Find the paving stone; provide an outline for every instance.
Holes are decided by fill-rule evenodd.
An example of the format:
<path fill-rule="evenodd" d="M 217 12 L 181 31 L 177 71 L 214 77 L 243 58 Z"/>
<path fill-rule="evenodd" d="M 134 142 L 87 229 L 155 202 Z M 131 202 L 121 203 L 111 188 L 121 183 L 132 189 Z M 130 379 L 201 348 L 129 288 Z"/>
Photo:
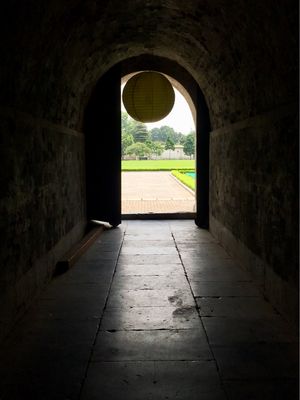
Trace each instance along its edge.
<path fill-rule="evenodd" d="M 112 279 L 114 272 L 114 268 L 103 268 L 96 266 L 95 268 L 91 267 L 92 268 L 86 268 L 84 267 L 79 270 L 73 271 L 73 269 L 65 273 L 69 276 L 66 278 L 68 282 L 67 284 L 87 284 L 94 285 L 102 289 L 104 285 L 109 285 Z"/>
<path fill-rule="evenodd" d="M 192 244 L 189 243 L 191 242 L 182 242 L 175 239 L 177 246 L 183 254 L 189 252 L 189 254 L 198 255 L 200 256 L 205 255 L 218 255 L 222 257 L 223 258 L 230 258 L 230 257 L 223 247 L 216 242 L 215 242 L 211 236 L 205 236 L 198 238 L 198 245 Z M 201 242 L 200 239 L 204 240 L 204 238 L 208 240 L 209 238 L 209 241 L 205 242 Z"/>
<path fill-rule="evenodd" d="M 213 238 L 209 236 L 195 235 L 196 234 L 191 235 L 187 234 L 186 235 L 181 233 L 179 234 L 175 232 L 173 235 L 174 238 L 177 246 L 180 250 L 181 251 L 185 253 L 189 250 L 195 250 L 195 248 L 204 244 L 208 244 L 217 243 L 217 241 Z"/>
<path fill-rule="evenodd" d="M 173 255 L 177 256 L 179 254 L 178 253 L 175 247 L 165 246 L 166 247 L 151 245 L 147 245 L 147 246 L 143 245 L 139 247 L 122 247 L 121 253 L 122 257 L 124 255 L 141 255 L 145 254 L 148 255 L 161 255 L 159 254 Z"/>
<path fill-rule="evenodd" d="M 102 295 L 95 298 L 91 298 L 79 297 L 76 299 L 73 298 L 64 300 L 62 304 L 61 299 L 40 299 L 39 303 L 33 309 L 36 318 L 45 319 L 56 319 L 69 321 L 72 320 L 83 321 L 89 319 L 98 319 L 102 316 L 106 301 L 106 293 L 102 293 Z"/>
<path fill-rule="evenodd" d="M 150 260 L 152 262 L 150 263 L 165 264 L 182 264 L 178 255 L 155 255 L 151 254 L 153 255 L 120 255 L 118 262 L 120 264 L 149 264 Z"/>
<path fill-rule="evenodd" d="M 299 393 L 298 380 L 273 380 L 269 381 L 259 382 L 255 380 L 250 380 L 246 381 L 225 381 L 224 386 L 225 390 L 228 395 L 229 400 L 281 400 L 285 399 L 292 400 L 299 400 Z"/>
<path fill-rule="evenodd" d="M 218 257 L 212 257 L 208 255 L 209 256 L 203 257 L 198 257 L 193 259 L 189 259 L 185 258 L 184 261 L 184 265 L 187 271 L 196 272 L 201 269 L 205 268 L 220 269 L 226 269 L 224 270 L 231 269 L 236 269 L 241 270 L 241 267 L 235 262 L 231 259 L 226 259 Z"/>
<path fill-rule="evenodd" d="M 143 242 L 148 241 L 146 242 L 158 241 L 162 241 L 167 242 L 174 243 L 174 240 L 170 231 L 164 232 L 157 232 L 150 231 L 146 232 L 142 232 L 139 234 L 138 232 L 132 233 L 134 232 L 127 233 L 126 231 L 125 238 L 126 242 L 125 243 L 134 241 L 137 242 Z"/>
<path fill-rule="evenodd" d="M 122 241 L 113 242 L 108 240 L 105 241 L 96 243 L 94 243 L 89 249 L 89 251 L 85 252 L 81 257 L 81 259 L 86 260 L 94 260 L 102 257 L 107 260 L 112 259 L 116 259 L 120 250 L 122 245 Z"/>
<path fill-rule="evenodd" d="M 153 199 L 146 199 L 126 200 L 122 200 L 122 214 L 141 214 L 163 213 L 165 214 L 170 213 L 195 213 L 195 200 L 159 199 L 151 198 Z"/>
<path fill-rule="evenodd" d="M 104 280 L 104 277 L 100 282 L 94 283 L 78 283 L 71 280 L 66 282 L 62 281 L 59 281 L 52 285 L 49 285 L 48 287 L 40 297 L 40 299 L 54 299 L 66 301 L 75 301 L 79 300 L 84 301 L 97 301 L 98 298 L 101 299 L 108 294 L 109 287 L 111 280 L 111 276 L 107 276 Z"/>
<path fill-rule="evenodd" d="M 204 330 L 199 328 L 194 330 L 168 330 L 162 331 L 158 330 L 146 331 L 117 331 L 110 332 L 108 331 L 100 332 L 94 349 L 92 361 L 103 361 L 164 360 L 193 360 L 208 359 L 212 360 L 212 356 L 207 341 Z"/>
<path fill-rule="evenodd" d="M 97 250 L 92 253 L 86 253 L 86 254 L 82 256 L 82 261 L 94 262 L 93 261 L 100 263 L 103 262 L 107 262 L 105 261 L 110 260 L 115 263 L 118 257 L 119 253 L 118 251 L 106 251 L 108 252 L 101 251 L 101 249 Z"/>
<path fill-rule="evenodd" d="M 124 276 L 116 275 L 113 282 L 112 286 L 112 290 L 150 290 L 175 289 L 190 290 L 189 285 L 186 279 L 184 274 L 180 275 L 176 275 L 148 276 Z"/>
<path fill-rule="evenodd" d="M 0 357 L 1 361 L 0 366 L 0 398 L 10 400 L 27 399 L 44 399 L 49 400 L 67 398 L 73 400 L 78 398 L 82 382 L 89 360 L 97 330 L 99 320 L 83 321 L 57 320 L 31 319 L 11 336 L 6 343 L 6 347 L 1 350 Z"/>
<path fill-rule="evenodd" d="M 198 238 L 192 241 L 188 240 L 190 241 L 179 240 L 175 238 L 176 245 L 180 252 L 195 251 L 195 248 L 197 248 L 196 244 L 198 244 L 200 249 L 203 245 L 206 245 L 215 244 L 215 240 L 214 239 L 209 237 L 205 238 L 206 237 L 200 238 Z"/>
<path fill-rule="evenodd" d="M 150 232 L 170 232 L 170 228 L 169 221 L 165 220 L 150 220 L 146 221 L 140 220 L 129 220 L 131 221 L 127 221 L 126 234 L 130 233 L 139 234 L 137 233 Z"/>
<path fill-rule="evenodd" d="M 148 247 L 152 247 L 156 249 L 160 247 L 169 247 L 174 248 L 174 241 L 173 239 L 167 240 L 141 240 L 129 239 L 126 235 L 126 239 L 124 242 L 122 247 L 122 251 L 129 248 L 133 248 Z"/>
<path fill-rule="evenodd" d="M 180 212 L 193 212 L 195 203 L 195 194 L 188 190 L 175 179 L 174 179 L 169 171 L 133 172 L 126 172 L 122 171 L 122 202 L 121 206 L 123 214 L 138 213 L 156 213 L 165 212 L 169 213 Z"/>
<path fill-rule="evenodd" d="M 191 274 L 197 274 L 198 272 L 207 271 L 212 270 L 210 271 L 229 272 L 227 273 L 234 272 L 239 272 L 245 275 L 249 276 L 248 272 L 239 267 L 236 263 L 229 259 L 224 259 L 216 257 L 211 258 L 209 257 L 202 258 L 186 261 L 183 260 L 183 264 L 187 272 Z"/>
<path fill-rule="evenodd" d="M 261 297 L 248 274 L 222 253 L 208 232 L 197 228 L 192 221 L 129 221 L 119 229 L 106 231 L 71 270 L 51 282 L 24 319 L 19 323 L 0 353 L 0 399 L 11 400 L 28 399 L 47 400 L 78 399 L 83 381 L 81 400 L 108 399 L 134 400 L 139 399 L 220 400 L 295 399 L 295 383 L 298 376 L 298 338 Z M 161 254 L 163 248 L 176 250 L 172 232 L 182 253 L 185 270 L 178 255 Z M 186 271 L 202 315 L 201 321 L 184 271 Z M 118 252 L 124 237 L 123 249 L 130 254 L 121 254 L 116 268 Z M 134 255 L 138 248 L 155 254 Z M 221 374 L 219 376 L 215 361 L 209 361 L 214 356 Z M 103 315 L 108 293 L 109 298 Z M 115 279 L 110 290 L 111 279 Z M 223 392 L 225 386 L 227 397 Z"/>
<path fill-rule="evenodd" d="M 183 242 L 189 242 L 194 239 L 198 240 L 205 239 L 215 241 L 215 239 L 211 234 L 209 231 L 193 226 L 188 227 L 178 228 L 174 225 L 170 225 L 172 233 L 176 241 Z M 190 221 L 189 222 L 193 224 L 193 223 L 194 222 Z"/>
<path fill-rule="evenodd" d="M 227 317 L 251 319 L 255 319 L 274 318 L 276 314 L 272 306 L 261 298 L 257 297 L 220 297 L 218 298 L 198 298 L 196 299 L 198 307 L 199 307 L 200 315 L 204 317 Z"/>
<path fill-rule="evenodd" d="M 40 364 L 36 364 L 32 369 L 28 369 L 16 371 L 10 382 L 7 376 L 4 377 L 4 381 L 0 383 L 0 393 L 1 399 L 10 400 L 30 399 L 57 400 L 65 399 L 72 400 L 77 400 L 80 394 L 82 381 L 88 364 L 88 360 L 75 361 L 70 357 L 62 359 L 65 355 L 61 353 L 55 361 L 43 360 Z M 63 360 L 59 361 L 59 369 L 57 361 L 58 358 Z"/>
<path fill-rule="evenodd" d="M 110 294 L 108 301 L 107 308 L 121 308 L 144 307 L 168 307 L 172 306 L 176 308 L 182 306 L 188 305 L 193 306 L 195 305 L 194 299 L 191 294 L 189 290 L 173 289 L 149 290 L 125 290 L 113 289 Z"/>
<path fill-rule="evenodd" d="M 255 318 L 251 319 L 245 318 L 240 319 L 236 318 L 213 317 L 213 318 L 202 317 L 202 321 L 208 337 L 209 343 L 215 345 L 232 345 L 242 343 L 272 343 L 276 342 L 283 343 L 297 343 L 298 339 L 297 335 L 292 333 L 290 327 L 278 316 L 271 318 L 259 319 Z"/>
<path fill-rule="evenodd" d="M 207 281 L 194 283 L 194 280 L 192 286 L 195 297 L 255 297 L 261 296 L 261 293 L 259 289 L 254 283 L 250 282 L 237 282 L 239 281 L 231 282 L 213 282 Z"/>
<path fill-rule="evenodd" d="M 218 267 L 218 268 L 203 267 L 196 271 L 186 269 L 189 281 L 190 281 L 193 291 L 197 291 L 198 282 L 202 283 L 207 281 L 208 282 L 249 282 L 252 280 L 248 273 L 240 269 L 236 268 L 223 268 Z"/>
<path fill-rule="evenodd" d="M 179 275 L 183 276 L 184 272 L 183 268 L 181 264 L 136 264 L 132 265 L 120 264 L 116 271 L 116 276 L 148 276 L 175 275 Z"/>
<path fill-rule="evenodd" d="M 63 348 L 67 346 L 74 346 L 82 344 L 87 344 L 89 345 L 93 343 L 99 324 L 99 319 L 92 319 L 84 321 L 78 320 L 53 319 L 37 318 L 35 314 L 33 309 L 30 314 L 22 323 L 23 324 L 15 328 L 5 342 L 5 346 L 1 347 L 0 351 L 3 358 L 5 354 L 8 354 L 11 360 L 14 357 L 18 358 L 22 352 L 28 353 L 32 358 L 35 348 L 42 348 L 47 349 L 48 345 L 55 346 L 58 348 Z"/>
<path fill-rule="evenodd" d="M 90 271 L 88 270 L 94 271 L 109 270 L 113 270 L 116 266 L 116 260 L 101 260 L 101 261 L 97 259 L 91 260 L 85 260 L 81 258 L 77 261 L 77 262 L 70 270 L 65 273 L 68 274 L 74 270 L 80 270 L 84 271 L 85 270 Z"/>
<path fill-rule="evenodd" d="M 62 334 L 62 330 L 58 329 L 58 333 L 56 337 L 59 342 L 54 341 L 50 335 L 42 338 L 35 336 L 28 340 L 20 346 L 16 345 L 15 351 L 10 353 L 6 359 L 1 355 L 2 364 L 4 368 L 0 368 L 1 381 L 0 384 L 0 398 L 9 400 L 28 399 L 44 399 L 48 400 L 57 399 L 67 399 L 74 400 L 78 399 L 85 372 L 87 368 L 93 344 L 93 339 L 88 343 L 81 342 L 73 343 L 72 340 L 68 341 L 67 336 Z M 58 338 L 59 332 L 64 339 Z M 68 334 L 71 336 L 72 332 Z"/>
<path fill-rule="evenodd" d="M 87 379 L 83 391 L 82 400 L 98 400 L 101 392 L 101 400 L 163 400 L 167 399 L 192 400 L 225 400 L 226 398 L 219 381 L 216 367 L 214 361 L 196 361 L 192 362 L 184 361 L 149 361 L 147 362 L 102 362 L 92 363 L 89 369 Z"/>
<path fill-rule="evenodd" d="M 185 230 L 189 228 L 192 230 L 196 230 L 197 229 L 202 230 L 194 224 L 194 221 L 191 222 L 191 221 L 187 219 L 183 219 L 181 220 L 171 220 L 169 221 L 169 225 L 172 230 L 179 230 L 183 229 Z"/>
<path fill-rule="evenodd" d="M 195 307 L 194 307 L 188 305 L 175 308 L 173 307 L 137 307 L 129 309 L 118 309 L 114 308 L 106 309 L 101 326 L 101 330 L 132 330 L 140 329 L 144 330 L 157 329 L 194 329 L 199 328 L 200 321 Z"/>
<path fill-rule="evenodd" d="M 68 270 L 62 275 L 56 278 L 58 284 L 62 284 L 67 286 L 72 284 L 83 285 L 88 284 L 92 284 L 100 286 L 107 286 L 110 282 L 115 270 L 116 266 L 116 261 L 112 262 L 102 263 L 90 262 L 81 262 L 72 267 Z"/>
<path fill-rule="evenodd" d="M 298 379 L 298 344 L 290 343 L 253 343 L 230 346 L 221 346 L 213 345 L 212 350 L 219 368 L 222 379 L 282 379 L 286 378 L 291 379 Z"/>
<path fill-rule="evenodd" d="M 191 251 L 193 250 L 184 249 L 186 250 L 180 250 L 180 255 L 184 263 L 185 262 L 191 260 L 198 260 L 209 259 L 214 260 L 219 259 L 220 261 L 224 259 L 229 261 L 230 257 L 227 253 L 226 253 L 218 249 L 215 249 L 215 251 L 202 249 L 203 250 L 197 250 Z"/>

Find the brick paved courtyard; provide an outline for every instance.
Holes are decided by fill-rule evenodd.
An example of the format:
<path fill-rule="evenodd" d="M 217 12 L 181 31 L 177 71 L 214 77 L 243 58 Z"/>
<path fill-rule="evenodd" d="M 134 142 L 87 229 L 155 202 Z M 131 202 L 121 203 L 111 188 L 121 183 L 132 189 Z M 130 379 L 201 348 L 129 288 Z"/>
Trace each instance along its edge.
<path fill-rule="evenodd" d="M 195 196 L 192 191 L 186 188 L 173 177 L 170 172 L 122 172 L 122 214 L 152 213 L 170 213 L 195 212 Z"/>

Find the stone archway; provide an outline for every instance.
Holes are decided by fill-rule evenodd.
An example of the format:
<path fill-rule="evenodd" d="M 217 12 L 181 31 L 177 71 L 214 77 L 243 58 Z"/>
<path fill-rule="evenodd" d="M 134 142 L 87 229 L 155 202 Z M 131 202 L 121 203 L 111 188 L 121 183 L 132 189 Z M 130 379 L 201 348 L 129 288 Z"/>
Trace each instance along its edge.
<path fill-rule="evenodd" d="M 85 113 L 86 157 L 87 210 L 87 218 L 107 221 L 116 227 L 121 221 L 121 171 L 120 167 L 121 151 L 120 85 L 122 76 L 141 70 L 149 69 L 158 71 L 166 74 L 181 84 L 189 94 L 196 111 L 196 168 L 197 172 L 196 191 L 196 215 L 195 222 L 199 227 L 208 228 L 209 220 L 209 141 L 210 123 L 208 109 L 202 92 L 197 83 L 189 73 L 177 63 L 166 58 L 146 54 L 124 60 L 113 67 L 102 76 L 94 89 Z M 101 154 L 97 151 L 101 147 L 105 149 Z M 104 136 L 99 135 L 100 131 L 106 132 Z"/>

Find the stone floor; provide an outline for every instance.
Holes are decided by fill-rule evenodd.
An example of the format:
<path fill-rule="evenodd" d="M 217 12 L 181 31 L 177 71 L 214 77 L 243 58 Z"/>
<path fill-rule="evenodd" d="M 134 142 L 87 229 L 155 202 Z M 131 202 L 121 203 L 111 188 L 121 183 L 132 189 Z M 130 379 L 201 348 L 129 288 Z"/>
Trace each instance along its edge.
<path fill-rule="evenodd" d="M 122 214 L 136 214 L 159 213 L 178 213 L 195 212 L 195 196 L 193 192 L 181 183 L 169 172 L 162 171 L 134 172 L 126 172 L 122 171 Z"/>
<path fill-rule="evenodd" d="M 207 231 L 198 229 L 191 221 L 128 221 L 118 228 L 106 231 L 70 271 L 53 280 L 21 322 L 17 325 L 1 350 L 0 399 L 54 400 L 58 399 L 103 400 L 226 400 L 297 400 L 297 377 L 298 341 L 284 321 L 263 298 L 247 273 L 241 269 L 215 241 Z"/>

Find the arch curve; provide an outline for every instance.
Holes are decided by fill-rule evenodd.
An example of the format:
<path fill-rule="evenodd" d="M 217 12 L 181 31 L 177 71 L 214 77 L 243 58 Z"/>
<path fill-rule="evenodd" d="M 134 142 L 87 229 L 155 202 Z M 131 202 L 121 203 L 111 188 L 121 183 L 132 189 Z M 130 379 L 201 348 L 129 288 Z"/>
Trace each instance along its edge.
<path fill-rule="evenodd" d="M 120 87 L 122 77 L 141 70 L 153 70 L 166 74 L 176 81 L 187 91 L 194 105 L 196 117 L 195 123 L 196 127 L 196 215 L 195 222 L 199 227 L 208 228 L 209 222 L 209 143 L 210 121 L 208 108 L 203 94 L 197 82 L 183 67 L 173 60 L 148 54 L 143 54 L 139 56 L 129 58 L 120 62 L 111 68 L 100 78 L 93 91 L 85 111 L 84 122 L 84 128 L 86 139 L 86 172 L 87 194 L 87 215 L 88 219 L 106 220 L 115 226 L 121 222 L 121 169 L 120 165 L 121 155 L 121 134 Z M 97 155 L 97 149 L 100 145 L 101 139 L 107 154 Z M 109 177 L 102 173 L 109 164 Z M 108 135 L 101 135 L 101 131 L 111 133 Z"/>

